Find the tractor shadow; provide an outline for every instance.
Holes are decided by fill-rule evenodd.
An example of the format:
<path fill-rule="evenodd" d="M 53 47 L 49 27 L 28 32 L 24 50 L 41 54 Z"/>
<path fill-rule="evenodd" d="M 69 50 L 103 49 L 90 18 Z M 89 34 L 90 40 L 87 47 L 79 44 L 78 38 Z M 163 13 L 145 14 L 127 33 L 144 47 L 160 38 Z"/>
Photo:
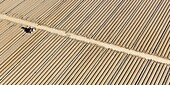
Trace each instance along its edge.
<path fill-rule="evenodd" d="M 21 29 L 23 29 L 25 33 L 31 33 L 32 31 L 32 29 L 30 28 L 25 27 L 21 27 Z"/>

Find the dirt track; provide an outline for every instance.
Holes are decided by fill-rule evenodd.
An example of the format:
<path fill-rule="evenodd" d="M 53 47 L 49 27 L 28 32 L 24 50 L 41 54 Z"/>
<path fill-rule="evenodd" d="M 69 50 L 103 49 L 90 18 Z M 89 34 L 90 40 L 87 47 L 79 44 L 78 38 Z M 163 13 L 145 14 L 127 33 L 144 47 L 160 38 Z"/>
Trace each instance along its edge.
<path fill-rule="evenodd" d="M 170 64 L 170 60 L 162 58 L 157 56 L 151 55 L 145 53 L 139 52 L 132 50 L 131 50 L 121 47 L 111 44 L 105 43 L 95 40 L 86 38 L 86 37 L 79 36 L 72 33 L 67 33 L 64 31 L 59 30 L 45 26 L 42 26 L 35 23 L 24 20 L 19 19 L 11 17 L 4 15 L 1 14 L 0 17 L 0 19 L 4 19 L 17 23 L 30 26 L 37 27 L 35 28 L 45 30 L 49 32 L 58 34 L 64 36 L 68 36 L 72 38 L 73 39 L 80 40 L 86 42 L 92 43 L 106 48 L 110 48 L 114 50 L 120 51 L 130 54 L 134 55 L 148 59 L 150 59 L 160 62 Z M 2 60 L 1 58 L 0 60 Z"/>

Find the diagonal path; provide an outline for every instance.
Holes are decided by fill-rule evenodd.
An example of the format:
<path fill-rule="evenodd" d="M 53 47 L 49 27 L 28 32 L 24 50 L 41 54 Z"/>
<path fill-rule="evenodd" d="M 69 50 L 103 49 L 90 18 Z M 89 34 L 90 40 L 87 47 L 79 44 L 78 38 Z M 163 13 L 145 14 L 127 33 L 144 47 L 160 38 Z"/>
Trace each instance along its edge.
<path fill-rule="evenodd" d="M 42 26 L 35 23 L 24 20 L 19 19 L 12 17 L 11 17 L 4 15 L 0 14 L 0 19 L 4 19 L 17 23 L 30 26 L 34 27 L 38 29 L 45 30 L 52 33 L 55 33 L 62 36 L 67 36 L 74 39 L 82 41 L 89 43 L 97 44 L 98 45 L 103 47 L 112 49 L 114 50 L 123 52 L 134 55 L 148 59 L 152 59 L 152 60 L 164 63 L 170 64 L 170 60 L 162 58 L 163 57 L 159 57 L 154 55 L 150 55 L 145 53 L 139 52 L 132 50 L 121 47 L 115 45 L 102 42 L 92 39 L 91 39 L 81 36 L 71 33 L 67 33 L 64 31 L 52 28 L 46 26 Z"/>

